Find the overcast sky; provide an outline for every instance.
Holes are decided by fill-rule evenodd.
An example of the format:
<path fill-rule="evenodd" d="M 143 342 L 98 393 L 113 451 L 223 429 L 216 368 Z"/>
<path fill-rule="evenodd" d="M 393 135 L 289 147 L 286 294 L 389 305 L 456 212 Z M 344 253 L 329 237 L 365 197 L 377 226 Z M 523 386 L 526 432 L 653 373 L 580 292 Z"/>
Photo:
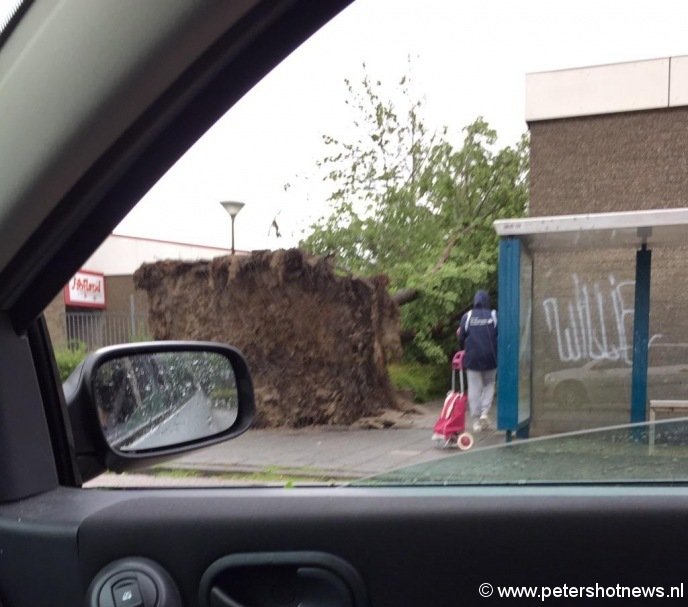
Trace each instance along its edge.
<path fill-rule="evenodd" d="M 434 127 L 449 126 L 458 135 L 462 127 L 481 114 L 498 131 L 501 144 L 513 144 L 526 129 L 524 114 L 525 74 L 529 72 L 688 54 L 688 3 L 681 0 L 630 1 L 626 0 L 526 1 L 504 0 L 359 0 L 318 32 L 246 96 L 177 163 L 117 228 L 116 233 L 219 246 L 229 246 L 229 217 L 219 205 L 219 200 L 239 200 L 247 204 L 236 219 L 236 248 L 245 250 L 293 246 L 311 221 L 327 211 L 315 161 L 323 156 L 322 134 L 345 136 L 352 119 L 346 107 L 344 78 L 360 81 L 364 61 L 372 78 L 394 83 L 407 71 L 407 57 L 411 56 L 416 95 L 425 98 L 425 121 Z M 267 232 L 275 215 L 284 236 L 278 240 Z M 295 185 L 285 193 L 286 182 Z"/>

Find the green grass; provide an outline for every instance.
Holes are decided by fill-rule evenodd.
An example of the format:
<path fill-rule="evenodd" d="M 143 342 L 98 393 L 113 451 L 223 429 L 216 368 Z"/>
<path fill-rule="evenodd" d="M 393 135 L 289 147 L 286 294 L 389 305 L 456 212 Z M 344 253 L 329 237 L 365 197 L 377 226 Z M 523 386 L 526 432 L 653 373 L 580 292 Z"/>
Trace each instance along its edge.
<path fill-rule="evenodd" d="M 326 483 L 332 485 L 341 483 L 343 479 L 333 479 L 322 471 L 306 467 L 285 469 L 275 466 L 268 466 L 260 470 L 243 472 L 239 471 L 226 472 L 185 468 L 176 468 L 165 466 L 157 466 L 141 472 L 154 476 L 182 479 L 187 478 L 211 478 L 232 481 L 242 481 L 256 483 L 283 484 L 286 489 L 299 484 Z"/>
<path fill-rule="evenodd" d="M 81 343 L 77 343 L 70 347 L 60 348 L 55 351 L 55 357 L 61 381 L 64 382 L 78 365 L 86 356 L 88 352 L 85 344 Z"/>
<path fill-rule="evenodd" d="M 451 370 L 449 364 L 394 363 L 388 366 L 389 377 L 394 387 L 400 390 L 412 392 L 415 402 L 426 402 L 444 397 L 450 386 L 450 376 Z"/>

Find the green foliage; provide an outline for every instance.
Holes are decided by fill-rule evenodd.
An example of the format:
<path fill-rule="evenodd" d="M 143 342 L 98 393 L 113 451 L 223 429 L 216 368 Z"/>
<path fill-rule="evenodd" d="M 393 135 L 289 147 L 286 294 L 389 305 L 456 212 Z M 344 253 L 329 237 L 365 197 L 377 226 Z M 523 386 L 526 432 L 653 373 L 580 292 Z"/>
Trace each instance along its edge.
<path fill-rule="evenodd" d="M 347 81 L 351 105 L 358 115 L 354 141 L 342 141 L 326 136 L 324 141 L 332 151 L 319 164 L 331 187 L 330 214 L 311 226 L 311 232 L 300 245 L 315 254 L 335 254 L 341 269 L 361 275 L 388 274 L 391 292 L 404 288 L 416 289 L 421 296 L 402 308 L 402 330 L 414 337 L 406 352 L 419 361 L 444 362 L 455 345 L 453 329 L 460 312 L 469 308 L 475 291 L 481 287 L 495 294 L 498 240 L 492 224 L 495 219 L 521 216 L 526 213 L 528 157 L 525 135 L 517 145 L 496 149 L 496 134 L 481 117 L 463 129 L 461 145 L 452 144 L 447 129 L 431 134 L 422 120 L 422 102 L 410 100 L 408 78 L 402 78 L 399 85 L 406 108 L 401 112 L 390 99 L 383 99 L 382 85 L 365 75 L 359 92 Z"/>
<path fill-rule="evenodd" d="M 138 332 L 131 335 L 127 343 L 138 343 L 152 341 L 153 337 L 149 333 L 142 331 L 143 332 Z"/>
<path fill-rule="evenodd" d="M 424 402 L 444 397 L 450 385 L 450 369 L 449 364 L 395 363 L 388 366 L 388 373 L 393 386 L 399 390 L 412 391 L 415 402 Z"/>
<path fill-rule="evenodd" d="M 73 371 L 86 356 L 88 352 L 85 343 L 80 342 L 72 344 L 70 347 L 61 348 L 55 351 L 55 356 L 59 374 L 62 382 L 66 380 Z"/>

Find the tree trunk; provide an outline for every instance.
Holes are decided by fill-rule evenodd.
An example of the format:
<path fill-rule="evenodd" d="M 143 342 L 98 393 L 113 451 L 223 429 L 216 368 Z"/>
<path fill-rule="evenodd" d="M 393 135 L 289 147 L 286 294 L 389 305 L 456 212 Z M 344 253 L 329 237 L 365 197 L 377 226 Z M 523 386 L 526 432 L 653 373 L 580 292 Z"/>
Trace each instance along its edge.
<path fill-rule="evenodd" d="M 420 291 L 417 289 L 408 288 L 404 288 L 399 290 L 392 295 L 392 299 L 400 306 L 404 305 L 413 301 L 420 296 Z"/>

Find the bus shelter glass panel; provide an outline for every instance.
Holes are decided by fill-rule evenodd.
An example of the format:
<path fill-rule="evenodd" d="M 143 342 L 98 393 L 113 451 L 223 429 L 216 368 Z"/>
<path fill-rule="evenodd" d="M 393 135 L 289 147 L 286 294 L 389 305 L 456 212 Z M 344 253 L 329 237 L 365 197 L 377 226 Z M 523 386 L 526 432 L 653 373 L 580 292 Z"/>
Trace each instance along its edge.
<path fill-rule="evenodd" d="M 520 297 L 519 324 L 519 389 L 518 412 L 518 422 L 521 426 L 531 418 L 532 382 L 532 323 L 533 263 L 532 257 L 524 246 L 522 246 L 520 260 L 520 283 L 519 287 Z"/>
<path fill-rule="evenodd" d="M 635 281 L 635 250 L 598 250 L 582 251 L 540 252 L 534 254 L 532 353 L 533 367 L 531 436 L 628 423 L 630 411 Z"/>
<path fill-rule="evenodd" d="M 652 251 L 649 340 L 648 355 L 648 402 L 662 400 L 688 401 L 688 316 L 685 312 L 685 305 L 688 289 L 686 280 L 687 272 L 685 261 L 688 257 L 688 247 L 658 247 Z M 658 426 L 655 441 L 657 453 L 672 449 L 678 437 L 666 435 L 662 430 L 663 426 Z M 655 410 L 656 420 L 688 416 L 688 409 L 678 408 L 672 410 L 660 407 Z"/>

